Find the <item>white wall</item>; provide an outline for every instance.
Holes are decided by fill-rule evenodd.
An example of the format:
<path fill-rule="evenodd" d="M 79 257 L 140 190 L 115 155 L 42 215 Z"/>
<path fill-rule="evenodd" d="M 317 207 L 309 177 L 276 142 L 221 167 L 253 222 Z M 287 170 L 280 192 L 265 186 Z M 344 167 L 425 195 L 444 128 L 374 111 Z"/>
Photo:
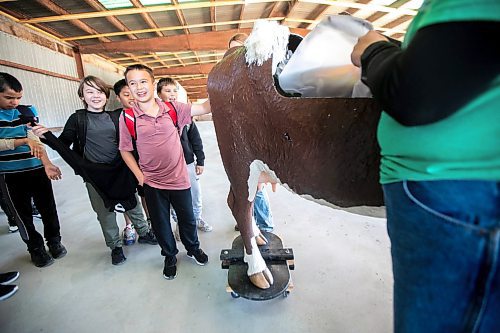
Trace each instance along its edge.
<path fill-rule="evenodd" d="M 23 86 L 23 95 L 22 104 L 33 105 L 37 108 L 40 118 L 40 122 L 48 127 L 63 127 L 67 119 L 76 110 L 84 107 L 77 94 L 79 82 L 6 66 L 0 65 L 0 71 L 9 73 L 17 78 Z M 74 58 L 0 31 L 0 59 L 73 77 L 77 77 L 76 63 Z M 85 75 L 94 75 L 100 77 L 110 86 L 123 77 L 121 70 L 101 58 L 87 55 L 83 58 Z M 106 109 L 115 109 L 119 106 L 113 93 Z M 57 155 L 49 150 L 49 156 L 54 159 Z"/>

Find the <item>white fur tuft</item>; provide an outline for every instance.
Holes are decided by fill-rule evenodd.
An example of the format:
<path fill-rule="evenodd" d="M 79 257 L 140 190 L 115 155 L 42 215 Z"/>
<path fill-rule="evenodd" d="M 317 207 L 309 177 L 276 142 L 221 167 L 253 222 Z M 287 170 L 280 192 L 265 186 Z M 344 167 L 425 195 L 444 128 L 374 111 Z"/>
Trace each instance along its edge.
<path fill-rule="evenodd" d="M 274 75 L 277 64 L 285 59 L 289 36 L 290 32 L 288 27 L 280 25 L 275 21 L 259 20 L 254 24 L 252 32 L 245 42 L 246 52 L 245 58 L 248 65 L 254 64 L 260 66 L 273 55 L 273 70 L 272 74 Z"/>

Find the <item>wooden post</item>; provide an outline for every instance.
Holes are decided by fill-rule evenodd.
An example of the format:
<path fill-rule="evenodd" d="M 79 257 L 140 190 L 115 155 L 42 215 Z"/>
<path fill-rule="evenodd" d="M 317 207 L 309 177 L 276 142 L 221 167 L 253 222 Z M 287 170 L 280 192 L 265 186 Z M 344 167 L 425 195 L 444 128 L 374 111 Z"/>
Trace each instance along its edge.
<path fill-rule="evenodd" d="M 78 47 L 74 47 L 73 49 L 74 55 L 75 60 L 77 69 L 77 74 L 79 79 L 83 79 L 85 76 L 84 70 L 83 63 L 80 51 Z"/>

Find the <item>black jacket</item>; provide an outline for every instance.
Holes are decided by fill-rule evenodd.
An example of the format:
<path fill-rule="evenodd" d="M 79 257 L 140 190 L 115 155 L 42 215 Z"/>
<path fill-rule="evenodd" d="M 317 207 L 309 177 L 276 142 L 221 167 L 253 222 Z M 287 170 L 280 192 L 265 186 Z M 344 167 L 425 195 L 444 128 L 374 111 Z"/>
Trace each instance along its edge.
<path fill-rule="evenodd" d="M 87 112 L 89 112 L 84 109 L 80 109 L 75 111 L 68 119 L 64 127 L 63 131 L 58 138 L 68 147 L 72 145 L 72 149 L 79 155 L 83 157 L 84 149 L 86 141 L 87 126 L 88 120 L 86 116 Z M 121 113 L 121 109 L 118 109 L 114 111 L 104 111 L 109 114 L 115 126 L 116 132 L 116 139 L 119 143 L 119 118 Z"/>
<path fill-rule="evenodd" d="M 182 131 L 180 139 L 183 149 L 185 159 L 187 164 L 190 164 L 194 162 L 194 156 L 196 156 L 196 164 L 200 166 L 204 166 L 205 155 L 204 154 L 202 141 L 197 127 L 193 121 L 191 124 L 185 126 Z"/>
<path fill-rule="evenodd" d="M 44 142 L 59 153 L 64 160 L 74 169 L 75 173 L 81 176 L 85 182 L 89 182 L 96 190 L 103 200 L 105 205 L 110 211 L 114 211 L 116 204 L 121 204 L 125 210 L 133 209 L 137 204 L 135 197 L 137 182 L 135 177 L 123 161 L 119 152 L 114 161 L 109 164 L 90 162 L 83 157 L 86 138 L 87 123 L 86 110 L 77 110 L 68 120 L 61 135 L 57 138 L 50 132 L 46 132 Z M 109 113 L 116 127 L 117 139 L 117 143 L 119 133 L 118 122 L 120 113 L 113 111 L 111 112 L 105 111 Z M 73 144 L 73 150 L 68 149 Z"/>

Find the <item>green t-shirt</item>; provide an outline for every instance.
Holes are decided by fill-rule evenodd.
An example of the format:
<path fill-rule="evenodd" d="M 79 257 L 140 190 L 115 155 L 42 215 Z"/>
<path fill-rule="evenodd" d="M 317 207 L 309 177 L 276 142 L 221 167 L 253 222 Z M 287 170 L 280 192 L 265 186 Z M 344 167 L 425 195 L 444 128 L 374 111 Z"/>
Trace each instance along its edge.
<path fill-rule="evenodd" d="M 500 180 L 500 72 L 489 89 L 475 98 L 452 115 L 440 121 L 425 126 L 403 126 L 386 113 L 382 113 L 378 129 L 378 138 L 382 153 L 380 182 L 383 184 L 405 180 L 421 181 L 451 179 L 467 179 Z M 405 47 L 418 29 L 432 24 L 455 21 L 488 20 L 500 21 L 500 0 L 427 0 L 422 6 L 410 26 L 403 45 Z"/>

